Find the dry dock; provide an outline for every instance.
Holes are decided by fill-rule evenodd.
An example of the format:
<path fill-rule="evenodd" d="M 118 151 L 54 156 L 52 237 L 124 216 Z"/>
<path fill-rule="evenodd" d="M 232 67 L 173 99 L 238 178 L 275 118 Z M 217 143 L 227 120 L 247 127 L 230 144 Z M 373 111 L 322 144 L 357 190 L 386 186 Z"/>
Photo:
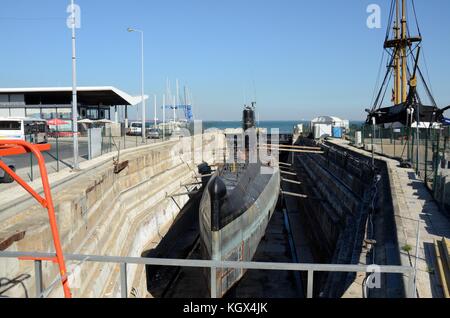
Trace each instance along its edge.
<path fill-rule="evenodd" d="M 443 297 L 443 292 L 434 255 L 434 241 L 449 236 L 450 225 L 421 182 L 415 179 L 412 171 L 399 168 L 396 161 L 377 156 L 375 173 L 369 166 L 371 158 L 369 153 L 336 140 L 318 144 L 300 138 L 297 143 L 322 147 L 322 153 L 281 153 L 283 165 L 282 189 L 276 211 L 253 260 L 254 266 L 263 268 L 249 270 L 244 277 L 225 297 L 274 297 L 411 297 L 414 286 L 416 297 Z M 144 265 L 146 259 L 184 260 L 196 261 L 201 258 L 198 246 L 198 204 L 202 190 L 197 167 L 202 161 L 214 165 L 223 155 L 225 144 L 224 133 L 217 132 L 124 150 L 121 154 L 121 161 L 128 161 L 128 167 L 119 173 L 114 172 L 113 153 L 82 163 L 80 172 L 64 170 L 50 177 L 64 253 L 70 256 L 68 261 L 71 289 L 74 297 L 135 297 L 139 298 L 210 297 L 210 292 L 199 263 L 193 267 Z M 45 209 L 39 208 L 18 186 L 0 192 L 0 252 L 54 252 Z M 36 289 L 46 291 L 45 297 L 61 297 L 57 266 L 49 262 L 42 262 L 42 277 L 35 276 L 36 262 L 14 258 L 0 258 L 0 277 L 8 278 L 0 290 L 1 297 L 34 297 Z M 380 287 L 367 289 L 367 274 L 374 263 L 381 266 Z M 103 264 L 98 256 L 114 256 Z M 37 179 L 32 184 L 38 191 L 42 190 Z M 280 263 L 286 270 L 272 270 Z M 413 279 L 417 263 L 416 287 Z M 297 198 L 288 193 L 301 194 Z"/>

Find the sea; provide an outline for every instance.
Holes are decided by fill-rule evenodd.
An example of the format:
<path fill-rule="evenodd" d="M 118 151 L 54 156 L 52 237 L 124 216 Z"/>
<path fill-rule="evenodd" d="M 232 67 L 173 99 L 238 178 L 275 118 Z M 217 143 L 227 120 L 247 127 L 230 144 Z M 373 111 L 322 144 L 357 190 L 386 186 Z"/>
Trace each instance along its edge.
<path fill-rule="evenodd" d="M 295 126 L 299 124 L 303 124 L 305 129 L 310 126 L 310 121 L 261 121 L 257 123 L 257 127 L 266 128 L 269 132 L 273 129 L 279 129 L 279 133 L 283 134 L 287 134 L 292 133 Z M 242 128 L 242 121 L 203 121 L 203 130 L 215 128 L 222 130 L 228 128 Z M 350 124 L 352 126 L 362 126 L 364 122 L 360 121 L 351 121 Z"/>

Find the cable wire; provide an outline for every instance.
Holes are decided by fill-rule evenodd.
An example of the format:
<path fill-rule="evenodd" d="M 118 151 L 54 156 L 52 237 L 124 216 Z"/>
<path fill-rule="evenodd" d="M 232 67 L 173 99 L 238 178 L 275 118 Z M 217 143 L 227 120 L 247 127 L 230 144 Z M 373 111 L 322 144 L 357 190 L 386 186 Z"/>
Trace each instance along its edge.
<path fill-rule="evenodd" d="M 415 2 L 416 1 L 412 0 L 412 6 L 414 14 L 415 19 L 418 32 L 418 33 L 421 38 L 421 35 L 420 24 L 419 24 L 417 15 L 415 7 Z"/>

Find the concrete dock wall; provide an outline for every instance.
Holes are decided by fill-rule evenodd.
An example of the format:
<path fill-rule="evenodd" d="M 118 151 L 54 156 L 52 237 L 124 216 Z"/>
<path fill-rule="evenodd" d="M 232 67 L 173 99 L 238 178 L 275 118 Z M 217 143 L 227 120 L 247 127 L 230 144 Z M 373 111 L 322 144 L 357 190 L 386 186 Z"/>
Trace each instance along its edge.
<path fill-rule="evenodd" d="M 188 190 L 182 185 L 197 181 L 197 166 L 202 160 L 212 164 L 215 160 L 213 152 L 202 151 L 201 147 L 209 147 L 214 144 L 224 145 L 223 135 L 219 133 L 211 133 L 194 137 L 131 149 L 120 153 L 120 161 L 129 161 L 128 168 L 115 175 L 111 153 L 84 164 L 82 171 L 74 175 L 67 172 L 61 172 L 68 174 L 67 180 L 58 180 L 58 185 L 53 188 L 53 196 L 64 253 L 140 257 L 143 251 L 157 244 L 171 225 L 181 208 L 189 199 L 188 195 L 169 196 L 178 193 L 184 193 Z M 5 199 L 0 205 L 0 237 L 4 240 L 20 233 L 24 234 L 23 238 L 3 247 L 8 251 L 54 252 L 53 243 L 48 224 L 47 212 L 25 196 L 18 197 L 12 193 L 10 202 Z M 73 294 L 77 297 L 116 297 L 120 295 L 119 266 L 84 262 L 80 264 L 68 264 Z M 0 277 L 11 280 L 23 277 L 23 285 L 19 283 L 2 296 L 18 297 L 34 296 L 34 275 L 32 262 L 1 259 L 0 264 Z M 128 266 L 128 292 L 130 296 L 143 297 L 147 296 L 144 266 Z M 58 276 L 58 267 L 54 264 L 43 262 L 44 285 L 46 289 Z M 62 297 L 62 291 L 57 283 L 49 297 Z M 195 163 L 193 156 L 194 152 L 198 155 Z"/>
<path fill-rule="evenodd" d="M 444 296 L 438 273 L 436 269 L 435 242 L 445 237 L 450 238 L 450 224 L 447 213 L 440 199 L 436 198 L 419 176 L 411 169 L 401 167 L 398 161 L 390 158 L 375 154 L 374 158 L 377 166 L 382 173 L 382 185 L 375 214 L 374 223 L 376 243 L 374 247 L 377 264 L 383 264 L 409 266 L 417 266 L 416 281 L 416 293 L 418 298 L 429 298 L 433 297 L 440 298 Z M 386 291 L 383 295 L 378 289 L 372 292 L 375 296 L 400 297 L 406 293 L 408 276 L 391 274 L 382 276 L 382 285 Z M 353 147 L 348 142 L 333 140 L 336 147 L 349 151 L 362 158 L 371 158 L 371 154 L 363 150 Z M 442 170 L 439 174 L 446 173 Z"/>
<path fill-rule="evenodd" d="M 449 216 L 450 214 L 450 169 L 446 168 L 447 169 L 441 169 L 438 174 L 435 178 L 434 185 L 434 194 L 433 192 L 434 197 L 441 207 L 442 209 L 446 211 Z M 449 161 L 446 161 L 446 167 L 450 166 Z"/>
<path fill-rule="evenodd" d="M 325 154 L 306 154 L 298 155 L 295 163 L 295 167 L 303 184 L 301 190 L 311 198 L 303 202 L 303 221 L 307 224 L 305 233 L 308 238 L 314 252 L 314 261 L 322 263 L 343 264 L 372 264 L 370 247 L 363 241 L 368 238 L 376 238 L 381 251 L 376 253 L 376 264 L 400 265 L 400 259 L 387 256 L 383 247 L 393 245 L 396 240 L 395 235 L 392 202 L 390 195 L 390 184 L 386 165 L 381 161 L 376 161 L 377 172 L 373 173 L 370 164 L 370 158 L 340 147 L 332 143 L 326 143 L 321 146 Z M 316 281 L 321 281 L 321 286 L 317 292 L 323 297 L 362 297 L 362 284 L 365 274 L 354 274 L 334 273 L 332 274 L 319 274 Z M 398 289 L 400 282 L 394 279 L 383 277 L 383 286 L 389 285 L 391 289 L 383 289 L 377 297 L 400 297 L 402 291 Z M 371 232 L 371 224 L 368 217 L 372 213 L 376 214 L 373 220 L 375 232 Z M 381 177 L 376 189 L 373 187 L 376 174 Z M 300 140 L 302 144 L 313 146 L 309 140 Z M 372 211 L 372 202 L 374 207 Z"/>

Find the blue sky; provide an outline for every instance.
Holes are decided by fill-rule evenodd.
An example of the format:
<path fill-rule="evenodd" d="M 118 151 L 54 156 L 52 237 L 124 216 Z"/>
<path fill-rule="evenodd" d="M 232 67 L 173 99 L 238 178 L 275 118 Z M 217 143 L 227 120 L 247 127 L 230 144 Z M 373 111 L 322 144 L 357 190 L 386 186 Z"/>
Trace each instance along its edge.
<path fill-rule="evenodd" d="M 350 119 L 362 119 L 365 115 L 364 111 L 371 103 L 384 40 L 389 0 L 325 0 L 319 1 L 285 0 L 77 0 L 82 10 L 82 27 L 78 32 L 78 83 L 83 86 L 112 85 L 135 95 L 140 95 L 140 44 L 138 35 L 125 32 L 128 26 L 145 30 L 146 93 L 163 95 L 166 78 L 189 85 L 194 97 L 196 118 L 206 120 L 234 120 L 240 118 L 242 105 L 256 97 L 260 119 L 292 120 L 309 119 L 317 115 L 335 115 Z M 70 30 L 66 28 L 66 8 L 70 0 L 1 0 L 0 8 L 0 87 L 55 86 L 71 86 L 71 51 Z M 450 23 L 446 23 L 450 9 L 450 0 L 415 0 L 424 39 L 424 47 L 433 91 L 440 106 L 450 105 L 449 75 L 450 67 Z M 366 7 L 372 3 L 378 3 L 382 9 L 382 29 L 368 29 Z M 147 115 L 153 117 L 152 108 Z"/>

